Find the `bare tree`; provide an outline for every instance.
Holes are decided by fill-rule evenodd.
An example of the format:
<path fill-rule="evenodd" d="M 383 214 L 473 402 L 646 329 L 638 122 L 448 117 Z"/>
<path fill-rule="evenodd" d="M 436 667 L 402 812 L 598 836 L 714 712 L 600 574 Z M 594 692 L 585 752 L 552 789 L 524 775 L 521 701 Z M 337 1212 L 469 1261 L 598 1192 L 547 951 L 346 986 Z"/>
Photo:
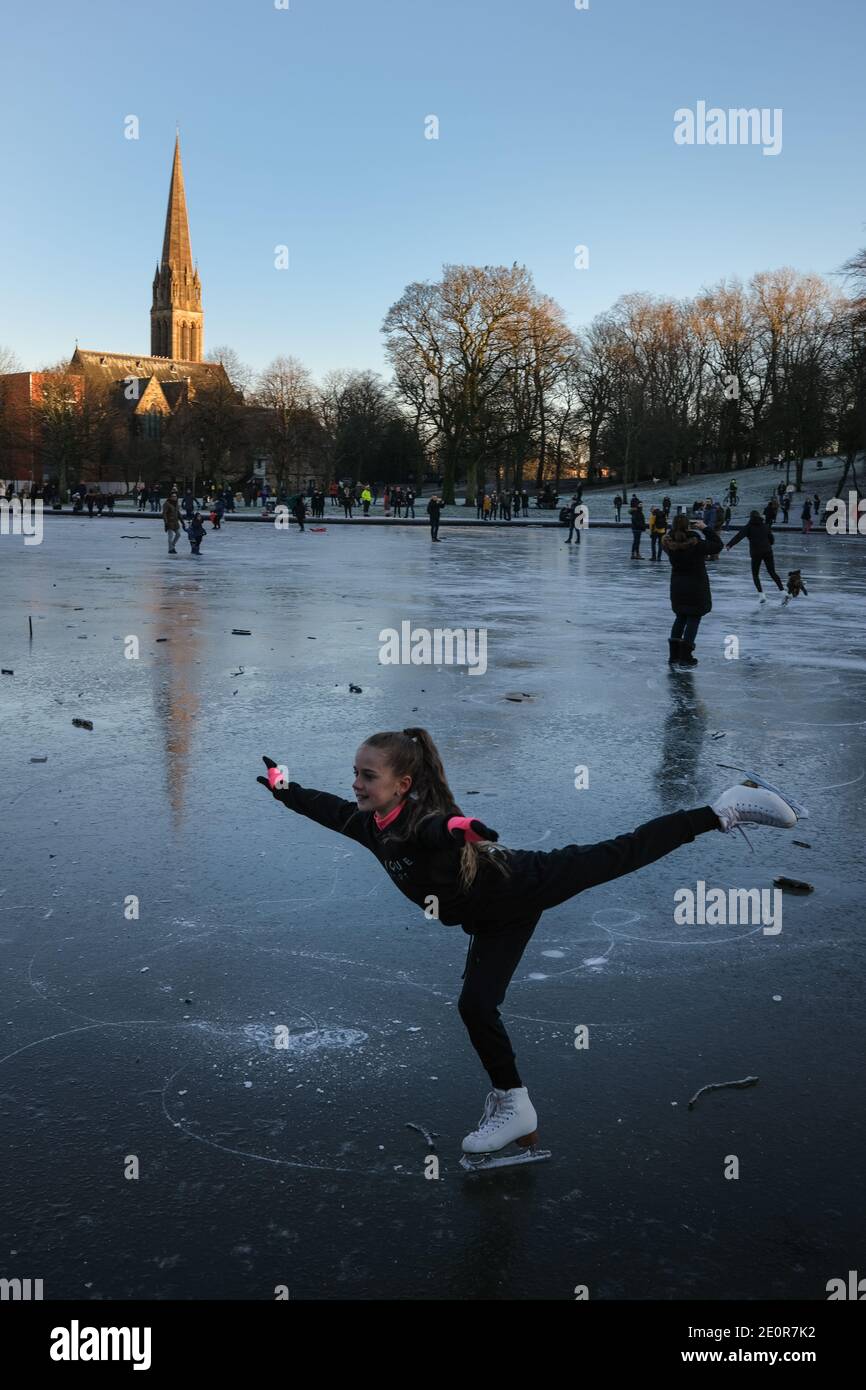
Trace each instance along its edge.
<path fill-rule="evenodd" d="M 536 294 L 527 268 L 516 265 L 507 267 L 445 265 L 440 283 L 412 283 L 388 312 L 383 325 L 388 353 L 394 366 L 397 391 L 419 415 L 424 436 L 435 441 L 443 463 L 443 493 L 446 501 L 453 501 L 455 480 L 461 464 L 465 467 L 468 503 L 473 502 L 478 473 L 491 446 L 492 428 L 501 409 L 501 394 L 508 372 L 514 370 L 515 322 L 528 314 Z"/>
<path fill-rule="evenodd" d="M 221 345 L 214 348 L 207 354 L 206 361 L 222 365 L 233 387 L 245 397 L 252 391 L 255 379 L 255 373 L 252 367 L 242 361 L 236 351 L 227 345 Z"/>
<path fill-rule="evenodd" d="M 311 375 L 298 359 L 290 356 L 279 356 L 272 361 L 258 377 L 254 397 L 255 403 L 264 411 L 261 428 L 273 460 L 278 485 L 281 490 L 293 483 L 296 488 L 300 486 L 302 475 L 308 468 L 309 456 L 308 443 L 314 419 L 315 391 Z"/>

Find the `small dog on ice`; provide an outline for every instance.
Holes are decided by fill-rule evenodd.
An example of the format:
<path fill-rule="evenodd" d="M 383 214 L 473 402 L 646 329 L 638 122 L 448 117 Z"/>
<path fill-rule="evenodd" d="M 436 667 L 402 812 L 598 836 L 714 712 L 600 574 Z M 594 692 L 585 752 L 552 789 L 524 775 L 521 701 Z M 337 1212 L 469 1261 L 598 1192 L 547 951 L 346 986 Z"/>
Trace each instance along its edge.
<path fill-rule="evenodd" d="M 801 592 L 808 597 L 808 591 L 803 582 L 800 570 L 795 570 L 788 573 L 786 586 L 787 592 L 782 601 L 782 606 L 786 605 L 792 598 L 796 598 Z"/>

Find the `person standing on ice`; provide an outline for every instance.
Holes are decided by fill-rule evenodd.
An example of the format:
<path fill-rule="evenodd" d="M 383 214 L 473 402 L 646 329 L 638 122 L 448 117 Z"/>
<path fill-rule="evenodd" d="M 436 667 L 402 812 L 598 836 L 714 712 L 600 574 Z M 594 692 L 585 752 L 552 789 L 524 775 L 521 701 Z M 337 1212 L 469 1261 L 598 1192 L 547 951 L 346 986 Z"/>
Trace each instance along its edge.
<path fill-rule="evenodd" d="M 431 533 L 431 541 L 436 542 L 441 541 L 438 534 L 440 525 L 442 503 L 437 493 L 429 499 L 427 506 L 427 512 L 430 519 Z"/>
<path fill-rule="evenodd" d="M 635 500 L 630 507 L 630 521 L 632 532 L 632 546 L 630 558 L 642 558 L 640 552 L 640 542 L 642 533 L 648 528 L 641 504 Z"/>
<path fill-rule="evenodd" d="M 667 514 L 660 507 L 652 507 L 649 524 L 651 545 L 651 560 L 660 562 L 662 558 L 661 545 L 662 540 L 667 531 Z"/>
<path fill-rule="evenodd" d="M 517 1067 L 515 1054 L 499 1012 L 509 984 L 544 911 L 568 901 L 585 890 L 636 871 L 710 831 L 730 831 L 743 824 L 761 824 L 791 829 L 798 818 L 783 797 L 759 787 L 739 785 L 724 791 L 713 804 L 658 817 L 625 834 L 590 846 L 573 844 L 547 852 L 499 847 L 497 833 L 479 820 L 463 816 L 448 783 L 440 755 L 429 733 L 421 727 L 373 734 L 356 751 L 353 784 L 354 802 L 288 781 L 272 758 L 264 757 L 267 774 L 256 779 L 288 808 L 361 844 L 375 855 L 397 888 L 428 916 L 447 926 L 460 926 L 470 937 L 458 1009 L 472 1044 L 492 1083 L 478 1127 L 463 1139 L 464 1167 L 487 1167 L 542 1157 L 536 1148 L 538 1117 Z"/>
<path fill-rule="evenodd" d="M 713 607 L 706 560 L 723 550 L 723 543 L 714 531 L 705 529 L 703 522 L 695 519 L 690 522 L 686 514 L 677 514 L 668 534 L 662 538 L 662 546 L 671 563 L 670 603 L 675 616 L 669 639 L 669 664 L 692 667 L 698 664 L 693 655 L 698 628 L 701 620 Z"/>
<path fill-rule="evenodd" d="M 773 551 L 774 538 L 770 522 L 762 520 L 758 510 L 751 510 L 749 522 L 738 531 L 725 548 L 729 550 L 743 539 L 748 537 L 753 581 L 761 603 L 766 602 L 766 597 L 763 592 L 760 577 L 760 571 L 762 563 L 779 590 L 783 590 L 784 586 L 775 569 Z"/>
<path fill-rule="evenodd" d="M 206 533 L 206 530 L 199 512 L 195 512 L 185 528 L 191 548 L 191 554 L 200 555 L 200 544 Z"/>
<path fill-rule="evenodd" d="M 176 491 L 172 489 L 162 508 L 162 514 L 164 526 L 168 541 L 168 554 L 176 554 L 176 545 L 181 532 L 181 526 L 178 503 L 178 496 Z"/>
<path fill-rule="evenodd" d="M 566 509 L 564 509 L 567 515 L 568 535 L 565 544 L 570 544 L 573 536 L 577 537 L 575 543 L 579 545 L 581 542 L 579 518 L 580 502 L 578 496 L 575 495 Z"/>
<path fill-rule="evenodd" d="M 307 512 L 306 504 L 303 494 L 298 494 L 292 508 L 292 513 L 299 527 L 300 532 L 304 532 L 305 528 L 304 524 Z"/>

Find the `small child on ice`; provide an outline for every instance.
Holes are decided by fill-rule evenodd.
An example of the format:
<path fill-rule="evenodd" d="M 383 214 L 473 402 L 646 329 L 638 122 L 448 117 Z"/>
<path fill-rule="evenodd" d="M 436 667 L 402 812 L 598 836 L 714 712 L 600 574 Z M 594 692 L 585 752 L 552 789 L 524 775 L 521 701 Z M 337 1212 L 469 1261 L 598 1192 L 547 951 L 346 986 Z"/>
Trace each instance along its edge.
<path fill-rule="evenodd" d="M 190 544 L 192 554 L 200 554 L 200 543 L 206 533 L 200 513 L 196 512 L 185 528 Z"/>
<path fill-rule="evenodd" d="M 471 937 L 458 1008 L 466 1029 L 492 1084 L 478 1128 L 463 1139 L 463 1167 L 482 1168 L 544 1156 L 536 1150 L 537 1116 L 517 1068 L 515 1054 L 499 1013 L 507 988 L 543 912 L 594 886 L 635 871 L 709 831 L 728 832 L 747 822 L 791 829 L 798 818 L 785 800 L 769 790 L 741 785 L 727 790 L 711 805 L 658 817 L 621 836 L 589 846 L 570 845 L 547 852 L 500 848 L 497 833 L 478 820 L 463 816 L 449 787 L 437 748 L 424 728 L 373 734 L 357 750 L 353 784 L 354 802 L 284 781 L 277 764 L 265 756 L 267 775 L 256 779 L 287 807 L 363 845 L 375 855 L 397 888 L 419 908 L 435 907 L 435 915 L 446 927 L 459 925 Z M 513 1144 L 517 1147 L 507 1156 L 493 1157 Z"/>

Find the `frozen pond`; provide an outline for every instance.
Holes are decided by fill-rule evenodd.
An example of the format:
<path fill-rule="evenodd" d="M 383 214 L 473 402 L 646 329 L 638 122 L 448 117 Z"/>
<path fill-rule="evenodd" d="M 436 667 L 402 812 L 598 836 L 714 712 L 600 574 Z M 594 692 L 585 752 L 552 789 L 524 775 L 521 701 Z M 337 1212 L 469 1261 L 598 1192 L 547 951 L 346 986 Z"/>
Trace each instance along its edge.
<path fill-rule="evenodd" d="M 0 538 L 0 665 L 15 672 L 1 677 L 4 871 L 0 891 L 2 1061 L 5 1275 L 43 1278 L 46 1298 L 271 1298 L 280 1284 L 295 1298 L 572 1298 L 579 1283 L 596 1299 L 824 1299 L 826 1281 L 863 1265 L 864 860 L 866 548 L 853 538 L 778 536 L 778 571 L 802 568 L 810 596 L 757 607 L 744 544 L 713 567 L 714 610 L 701 626 L 695 672 L 668 672 L 668 563 L 629 562 L 629 532 L 592 531 L 577 550 L 556 530 L 449 531 L 433 546 L 425 529 L 332 528 L 303 535 L 229 524 L 192 559 L 184 536 L 174 559 L 153 522 L 47 518 L 42 546 Z M 498 829 L 505 844 L 541 848 L 605 838 L 677 807 L 704 804 L 748 766 L 788 788 L 812 813 L 792 834 L 752 830 L 753 856 L 740 836 L 707 835 L 656 864 L 545 914 L 502 1006 L 551 1163 L 468 1177 L 458 1167 L 461 1137 L 477 1124 L 489 1086 L 455 1009 L 468 937 L 415 911 L 362 848 L 276 806 L 256 782 L 262 753 L 288 764 L 293 779 L 349 797 L 354 750 L 369 732 L 409 725 L 430 729 L 461 807 Z M 753 926 L 674 926 L 673 893 L 685 884 L 768 888 L 779 874 L 815 885 L 811 896 L 784 895 L 784 931 L 772 937 Z M 379 663 L 379 632 L 412 626 L 487 629 L 487 671 Z M 438 1134 L 439 1180 L 425 1178 L 426 1140 L 409 1122 Z M 759 1084 L 687 1101 L 701 1085 L 750 1076 Z M 589 1025 L 589 1048 L 574 1048 L 576 1026 Z M 727 1156 L 739 1158 L 739 1179 L 725 1178 Z"/>

